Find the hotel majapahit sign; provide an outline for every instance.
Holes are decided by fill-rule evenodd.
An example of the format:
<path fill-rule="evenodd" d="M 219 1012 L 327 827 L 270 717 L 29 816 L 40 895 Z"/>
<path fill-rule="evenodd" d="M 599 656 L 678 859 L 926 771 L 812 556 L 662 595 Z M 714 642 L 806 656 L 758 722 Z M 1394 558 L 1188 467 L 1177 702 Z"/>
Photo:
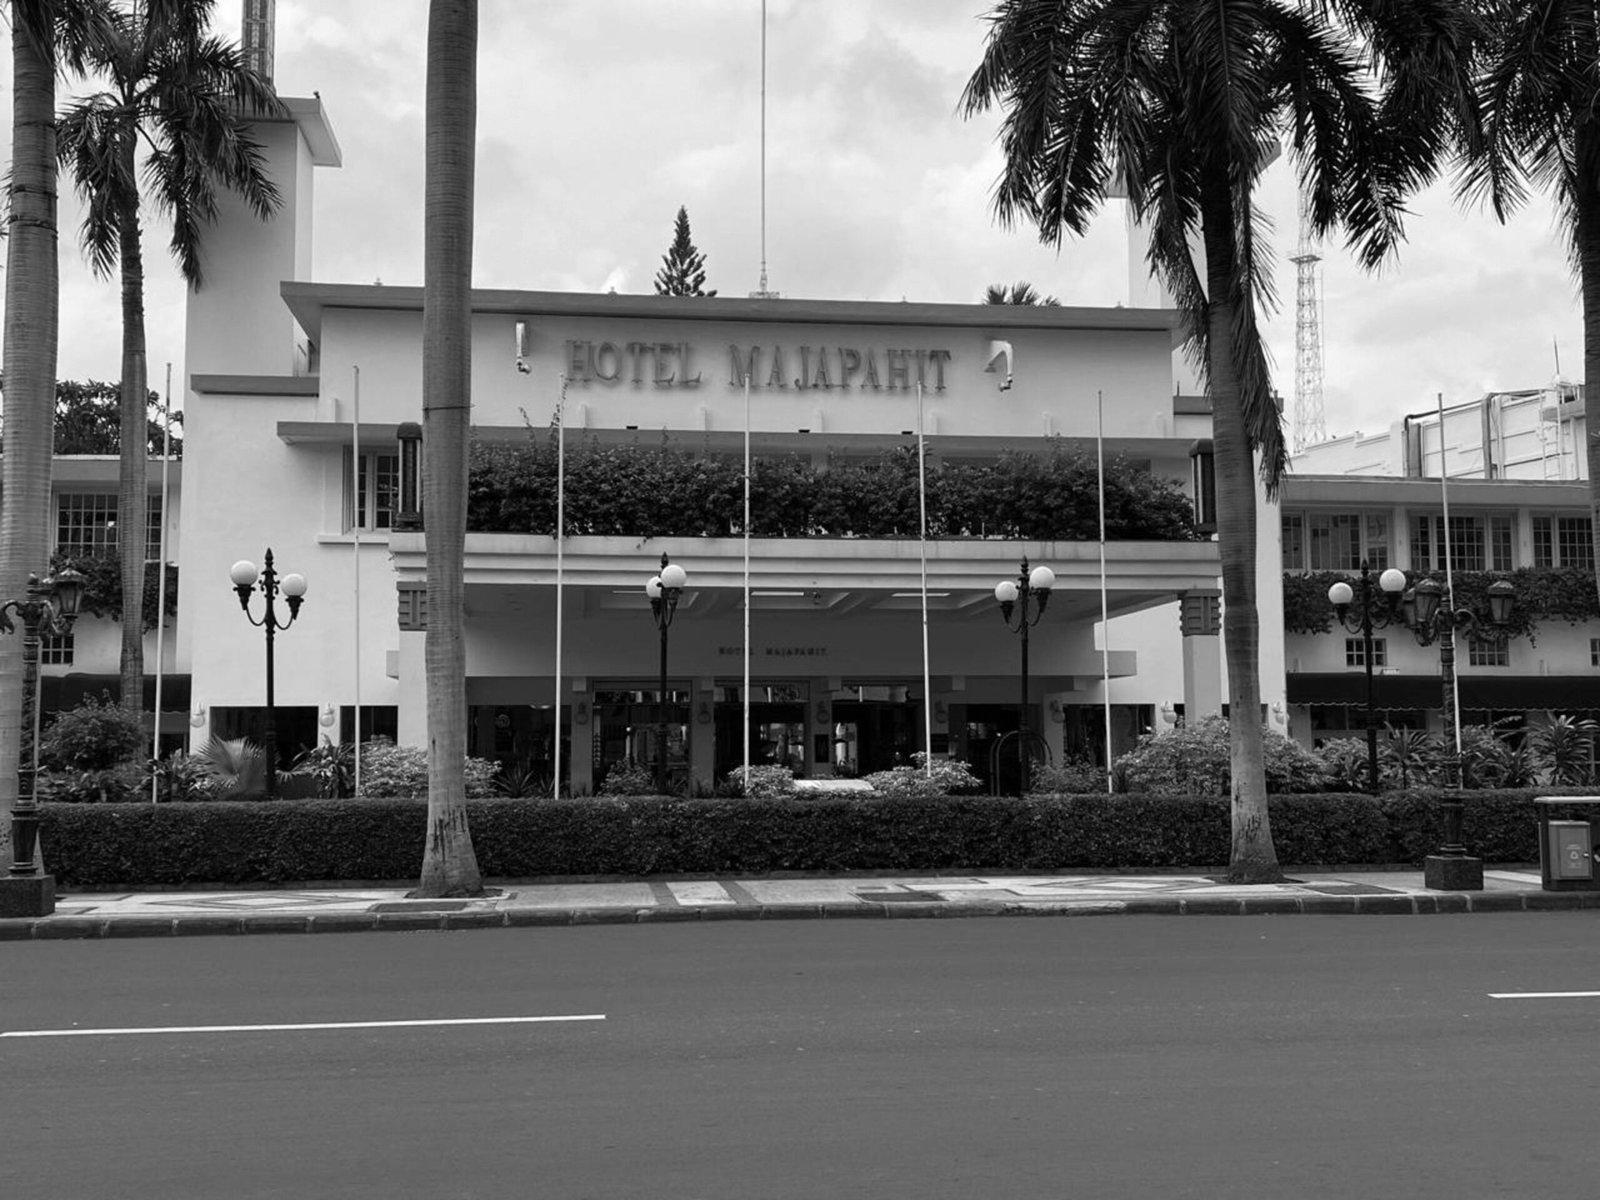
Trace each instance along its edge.
<path fill-rule="evenodd" d="M 724 360 L 719 354 L 707 357 L 726 363 L 726 385 L 741 389 L 747 380 L 752 391 L 773 390 L 911 391 L 918 386 L 939 393 L 946 388 L 945 370 L 953 355 L 946 349 L 771 344 L 765 345 L 728 344 Z M 699 348 L 690 342 L 667 342 L 567 340 L 564 372 L 569 382 L 669 389 L 694 389 L 706 382 Z"/>

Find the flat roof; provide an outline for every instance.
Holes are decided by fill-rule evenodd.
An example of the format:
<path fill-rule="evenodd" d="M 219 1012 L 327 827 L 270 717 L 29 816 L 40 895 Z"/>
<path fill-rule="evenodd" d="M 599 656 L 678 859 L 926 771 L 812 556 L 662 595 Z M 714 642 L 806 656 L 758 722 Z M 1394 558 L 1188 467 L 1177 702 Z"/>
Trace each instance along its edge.
<path fill-rule="evenodd" d="M 1175 347 L 1181 339 L 1176 309 L 995 305 L 771 298 L 689 297 L 632 294 L 473 289 L 472 311 L 521 317 L 577 317 L 748 322 L 752 323 L 911 326 L 980 328 L 998 333 L 1014 330 L 1165 332 Z M 422 287 L 283 281 L 281 295 L 304 332 L 319 342 L 322 316 L 328 308 L 420 312 L 424 301 Z"/>

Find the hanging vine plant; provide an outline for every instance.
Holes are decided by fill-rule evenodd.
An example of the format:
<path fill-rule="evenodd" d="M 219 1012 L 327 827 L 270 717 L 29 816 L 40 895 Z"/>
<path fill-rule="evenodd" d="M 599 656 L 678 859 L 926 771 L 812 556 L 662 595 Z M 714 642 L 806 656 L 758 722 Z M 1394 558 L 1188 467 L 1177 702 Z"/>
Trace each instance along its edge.
<path fill-rule="evenodd" d="M 113 552 L 98 555 L 86 556 L 55 554 L 50 561 L 50 571 L 55 572 L 71 567 L 83 575 L 85 580 L 81 608 L 84 614 L 120 621 L 122 610 L 122 588 L 120 570 L 120 556 Z M 160 581 L 159 563 L 148 562 L 145 569 L 143 610 L 145 630 L 156 629 Z M 165 612 L 168 618 L 175 618 L 177 611 L 178 568 L 176 564 L 166 564 Z"/>

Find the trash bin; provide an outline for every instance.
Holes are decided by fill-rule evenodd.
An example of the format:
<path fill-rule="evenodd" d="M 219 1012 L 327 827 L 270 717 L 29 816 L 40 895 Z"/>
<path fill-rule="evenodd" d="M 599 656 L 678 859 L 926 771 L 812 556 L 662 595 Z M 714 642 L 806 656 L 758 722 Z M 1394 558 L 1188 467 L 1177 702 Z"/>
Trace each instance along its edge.
<path fill-rule="evenodd" d="M 1540 830 L 1540 864 L 1543 890 L 1600 890 L 1600 863 L 1595 854 L 1596 836 L 1594 821 L 1583 819 L 1554 819 L 1548 814 L 1562 807 L 1570 807 L 1579 802 L 1569 801 L 1566 806 L 1557 798 L 1536 800 L 1541 809 Z"/>

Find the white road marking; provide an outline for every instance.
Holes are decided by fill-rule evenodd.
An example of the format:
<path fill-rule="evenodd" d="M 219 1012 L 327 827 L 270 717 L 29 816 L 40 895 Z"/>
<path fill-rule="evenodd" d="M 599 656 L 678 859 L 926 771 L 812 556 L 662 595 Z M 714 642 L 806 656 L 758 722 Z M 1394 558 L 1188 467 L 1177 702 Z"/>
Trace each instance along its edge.
<path fill-rule="evenodd" d="M 1490 998 L 1499 999 L 1537 999 L 1560 998 L 1589 998 L 1600 997 L 1600 991 L 1569 991 L 1565 992 L 1531 992 L 1489 993 Z"/>
<path fill-rule="evenodd" d="M 91 1036 L 321 1030 L 434 1026 L 452 1026 L 584 1021 L 598 1021 L 606 1019 L 604 1014 L 437 1019 L 281 1024 L 65 1029 L 0 1031 L 1 1038 Z"/>

